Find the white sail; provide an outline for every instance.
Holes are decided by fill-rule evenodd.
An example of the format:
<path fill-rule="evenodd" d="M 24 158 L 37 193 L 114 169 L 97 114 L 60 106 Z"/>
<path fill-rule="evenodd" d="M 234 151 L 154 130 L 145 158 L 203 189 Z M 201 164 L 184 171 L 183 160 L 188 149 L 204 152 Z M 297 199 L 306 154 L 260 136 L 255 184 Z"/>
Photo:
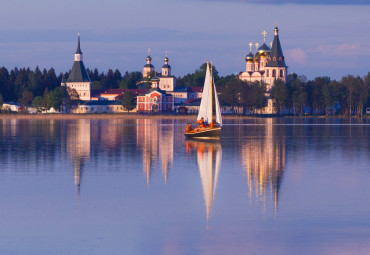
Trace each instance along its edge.
<path fill-rule="evenodd" d="M 214 81 L 213 75 L 211 75 L 211 72 L 210 67 L 208 61 L 207 63 L 207 67 L 204 85 L 201 102 L 197 120 L 199 120 L 203 117 L 205 122 L 210 123 L 212 122 L 213 111 L 212 100 L 214 94 L 215 99 L 214 104 L 215 102 L 216 116 L 216 122 L 222 125 L 221 111 Z"/>
<path fill-rule="evenodd" d="M 221 111 L 219 102 L 216 89 L 214 81 L 213 83 L 215 96 L 215 100 L 216 116 L 216 122 L 220 124 L 221 127 L 222 125 Z M 213 80 L 213 77 L 212 78 Z"/>
<path fill-rule="evenodd" d="M 204 85 L 201 102 L 197 120 L 199 120 L 203 117 L 205 122 L 211 122 L 212 120 L 212 89 L 211 85 L 212 79 L 210 72 L 209 64 L 207 62 L 207 67 Z"/>

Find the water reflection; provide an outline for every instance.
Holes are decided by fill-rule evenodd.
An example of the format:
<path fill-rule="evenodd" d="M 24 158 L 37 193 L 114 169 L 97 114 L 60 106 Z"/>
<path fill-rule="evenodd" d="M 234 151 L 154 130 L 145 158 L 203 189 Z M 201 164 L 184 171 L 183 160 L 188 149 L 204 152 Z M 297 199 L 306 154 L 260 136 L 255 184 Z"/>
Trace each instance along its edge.
<path fill-rule="evenodd" d="M 152 168 L 154 163 L 159 159 L 161 163 L 161 168 L 165 183 L 167 184 L 169 169 L 173 162 L 174 156 L 174 125 L 158 125 L 158 120 L 148 119 L 137 119 L 137 147 L 142 149 L 143 163 L 143 171 L 146 178 L 147 185 L 150 186 L 150 180 Z"/>
<path fill-rule="evenodd" d="M 202 185 L 206 211 L 207 224 L 212 214 L 212 209 L 220 171 L 222 156 L 222 149 L 220 141 L 207 142 L 194 140 L 187 140 L 186 145 L 187 153 L 191 154 L 194 149 L 197 155 L 197 159 L 200 176 Z"/>
<path fill-rule="evenodd" d="M 245 165 L 247 180 L 249 191 L 249 199 L 252 200 L 253 198 L 263 203 L 265 208 L 266 197 L 271 197 L 275 210 L 277 209 L 279 191 L 286 163 L 286 154 L 285 137 L 279 136 L 275 133 L 277 129 L 271 125 L 272 119 L 268 119 L 267 125 L 258 127 L 260 134 L 257 136 L 250 136 L 241 146 L 243 164 Z"/>
<path fill-rule="evenodd" d="M 86 119 L 82 119 L 75 122 L 67 124 L 66 129 L 66 151 L 68 156 L 72 159 L 74 167 L 74 182 L 77 187 L 78 193 L 78 199 L 80 195 L 80 188 L 83 169 L 84 164 L 90 157 L 91 130 L 91 121 Z"/>

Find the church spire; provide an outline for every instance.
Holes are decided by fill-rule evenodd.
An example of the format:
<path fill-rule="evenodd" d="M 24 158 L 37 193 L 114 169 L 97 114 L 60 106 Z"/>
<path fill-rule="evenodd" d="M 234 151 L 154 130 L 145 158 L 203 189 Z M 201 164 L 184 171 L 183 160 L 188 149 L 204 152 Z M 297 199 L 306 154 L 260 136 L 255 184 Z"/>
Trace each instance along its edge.
<path fill-rule="evenodd" d="M 274 38 L 271 49 L 271 53 L 269 55 L 269 61 L 267 65 L 265 66 L 270 67 L 286 67 L 285 61 L 279 38 L 279 30 L 277 26 L 276 26 L 274 30 Z"/>
<path fill-rule="evenodd" d="M 78 44 L 76 52 L 76 54 L 83 54 L 80 48 L 80 33 L 78 33 Z"/>

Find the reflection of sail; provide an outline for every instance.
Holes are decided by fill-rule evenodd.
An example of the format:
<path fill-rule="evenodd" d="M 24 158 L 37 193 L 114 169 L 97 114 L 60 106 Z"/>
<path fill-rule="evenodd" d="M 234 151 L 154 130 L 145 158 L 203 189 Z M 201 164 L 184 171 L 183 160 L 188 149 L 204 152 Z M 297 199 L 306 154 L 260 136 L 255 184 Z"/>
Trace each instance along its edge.
<path fill-rule="evenodd" d="M 66 146 L 67 154 L 73 159 L 74 167 L 74 180 L 78 190 L 78 194 L 79 196 L 81 180 L 83 164 L 84 164 L 84 160 L 90 158 L 90 120 L 82 119 L 78 120 L 71 125 L 74 125 L 67 128 L 67 137 Z"/>
<path fill-rule="evenodd" d="M 144 175 L 146 176 L 147 184 L 149 187 L 151 174 L 153 164 L 160 159 L 163 174 L 165 183 L 167 183 L 168 174 L 168 170 L 173 161 L 174 137 L 174 129 L 173 125 L 161 125 L 160 121 L 153 119 L 137 119 L 137 146 L 142 148 L 143 154 L 143 167 Z"/>
<path fill-rule="evenodd" d="M 250 140 L 242 145 L 242 153 L 244 160 L 243 160 L 246 167 L 247 179 L 249 190 L 249 196 L 251 200 L 253 195 L 264 203 L 266 202 L 266 196 L 268 191 L 270 190 L 274 205 L 274 208 L 277 209 L 278 195 L 285 166 L 285 142 L 283 138 L 275 135 L 272 124 L 272 120 L 268 118 L 268 122 L 264 129 L 257 128 L 263 133 L 256 137 L 250 137 Z"/>
<path fill-rule="evenodd" d="M 218 180 L 220 170 L 222 155 L 222 151 L 220 142 L 214 143 L 203 142 L 197 141 L 186 141 L 188 148 L 194 147 L 197 151 L 197 156 L 198 164 L 202 185 L 204 198 L 205 202 L 207 223 L 212 213 L 212 207 Z"/>

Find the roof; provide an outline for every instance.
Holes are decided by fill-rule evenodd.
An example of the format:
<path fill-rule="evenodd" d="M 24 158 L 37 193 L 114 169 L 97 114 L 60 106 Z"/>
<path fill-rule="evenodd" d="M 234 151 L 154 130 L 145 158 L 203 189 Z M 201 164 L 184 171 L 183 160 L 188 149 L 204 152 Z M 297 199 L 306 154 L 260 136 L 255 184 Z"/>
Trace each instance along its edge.
<path fill-rule="evenodd" d="M 136 96 L 140 94 L 144 94 L 148 91 L 150 91 L 147 89 L 107 89 L 109 90 L 102 91 L 101 90 L 100 95 L 123 95 L 126 91 L 130 91 L 134 96 Z"/>
<path fill-rule="evenodd" d="M 67 82 L 91 82 L 91 81 L 86 71 L 86 69 L 83 63 L 83 61 L 75 61 L 73 65 L 72 70 L 68 77 Z"/>
<path fill-rule="evenodd" d="M 203 86 L 199 87 L 191 87 L 189 88 L 189 92 L 198 93 L 202 93 L 203 91 Z"/>
<path fill-rule="evenodd" d="M 154 68 L 155 67 L 151 64 L 145 64 L 144 67 L 150 67 Z"/>
<path fill-rule="evenodd" d="M 165 64 L 161 67 L 164 68 L 170 68 L 172 67 L 168 64 Z"/>
<path fill-rule="evenodd" d="M 186 101 L 184 105 L 185 106 L 200 106 L 201 100 L 201 98 L 197 98 L 199 99 L 190 100 Z"/>
<path fill-rule="evenodd" d="M 95 100 L 93 101 L 86 101 L 82 103 L 81 102 L 81 106 L 89 106 L 100 105 L 98 106 L 105 105 L 121 105 L 121 102 L 119 101 L 103 100 Z"/>
<path fill-rule="evenodd" d="M 271 51 L 269 55 L 269 59 L 267 64 L 266 67 L 286 67 L 285 61 L 284 58 L 283 53 L 280 42 L 278 32 L 277 34 L 278 29 L 276 28 L 275 27 L 276 34 L 275 32 L 274 40 L 272 46 Z"/>
<path fill-rule="evenodd" d="M 189 90 L 189 88 L 187 87 L 176 87 L 173 92 L 188 92 Z"/>

